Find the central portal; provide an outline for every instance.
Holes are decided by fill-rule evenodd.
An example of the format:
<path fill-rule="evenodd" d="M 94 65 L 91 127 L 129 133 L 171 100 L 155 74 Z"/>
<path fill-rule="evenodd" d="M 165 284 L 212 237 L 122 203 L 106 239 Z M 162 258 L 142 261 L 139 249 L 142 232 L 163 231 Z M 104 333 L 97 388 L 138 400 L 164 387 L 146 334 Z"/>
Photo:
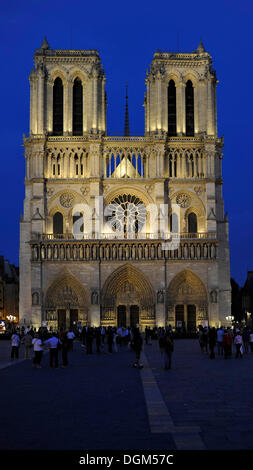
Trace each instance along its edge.
<path fill-rule="evenodd" d="M 119 305 L 117 308 L 117 326 L 120 327 L 128 327 L 135 328 L 138 324 L 139 326 L 139 306 L 137 305 L 130 305 L 132 306 L 126 305 Z"/>

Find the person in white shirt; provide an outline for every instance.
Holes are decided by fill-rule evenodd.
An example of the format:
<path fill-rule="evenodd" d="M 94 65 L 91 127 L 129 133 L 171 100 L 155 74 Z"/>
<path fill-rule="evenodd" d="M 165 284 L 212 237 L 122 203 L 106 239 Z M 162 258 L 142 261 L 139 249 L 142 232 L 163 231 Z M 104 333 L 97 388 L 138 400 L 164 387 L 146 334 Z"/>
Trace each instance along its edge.
<path fill-rule="evenodd" d="M 53 333 L 51 338 L 50 338 L 43 343 L 49 346 L 50 364 L 50 366 L 52 369 L 54 364 L 55 368 L 58 368 L 58 351 L 60 347 L 60 342 L 58 338 L 56 333 Z"/>
<path fill-rule="evenodd" d="M 223 355 L 223 341 L 224 331 L 222 327 L 220 327 L 217 331 L 217 341 L 218 355 Z"/>
<path fill-rule="evenodd" d="M 35 354 L 33 361 L 33 367 L 40 368 L 41 368 L 41 365 L 40 365 L 43 353 L 43 348 L 42 341 L 40 338 L 38 333 L 36 333 L 32 342 L 34 350 L 34 354 Z"/>
<path fill-rule="evenodd" d="M 69 344 L 69 350 L 73 351 L 73 344 L 75 336 L 75 335 L 72 330 L 73 329 L 70 329 L 67 334 L 67 336 Z"/>
<path fill-rule="evenodd" d="M 14 331 L 11 337 L 11 359 L 17 358 L 16 359 L 20 358 L 19 357 L 19 354 L 20 338 L 18 334 Z"/>

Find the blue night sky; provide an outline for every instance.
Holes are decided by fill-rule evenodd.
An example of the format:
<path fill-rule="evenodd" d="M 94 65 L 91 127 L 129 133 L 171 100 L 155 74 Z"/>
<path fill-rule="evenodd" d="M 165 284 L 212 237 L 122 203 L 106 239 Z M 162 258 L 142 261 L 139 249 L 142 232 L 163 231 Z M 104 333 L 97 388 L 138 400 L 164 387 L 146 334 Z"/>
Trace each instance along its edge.
<path fill-rule="evenodd" d="M 253 222 L 252 213 L 252 153 L 251 148 L 253 100 L 251 84 L 253 74 L 252 45 L 253 5 L 252 1 L 215 0 L 211 2 L 182 0 L 178 2 L 141 0 L 88 2 L 80 0 L 71 1 L 61 0 L 27 1 L 29 0 L 1 2 L 0 32 L 1 62 L 1 138 L 2 144 L 1 163 L 0 210 L 1 215 L 0 252 L 13 263 L 18 264 L 19 238 L 19 220 L 24 200 L 24 175 L 25 163 L 22 144 L 22 133 L 28 135 L 29 123 L 29 84 L 28 77 L 33 64 L 33 53 L 41 44 L 45 34 L 52 49 L 98 49 L 106 74 L 106 86 L 108 98 L 108 135 L 124 135 L 124 100 L 126 79 L 128 84 L 130 127 L 130 135 L 144 135 L 144 111 L 143 104 L 146 71 L 156 50 L 190 52 L 196 49 L 201 38 L 207 51 L 212 55 L 219 82 L 217 89 L 219 137 L 224 134 L 225 141 L 223 166 L 225 209 L 228 213 L 230 223 L 231 275 L 241 286 L 244 282 L 247 270 L 253 270 L 252 241 Z"/>

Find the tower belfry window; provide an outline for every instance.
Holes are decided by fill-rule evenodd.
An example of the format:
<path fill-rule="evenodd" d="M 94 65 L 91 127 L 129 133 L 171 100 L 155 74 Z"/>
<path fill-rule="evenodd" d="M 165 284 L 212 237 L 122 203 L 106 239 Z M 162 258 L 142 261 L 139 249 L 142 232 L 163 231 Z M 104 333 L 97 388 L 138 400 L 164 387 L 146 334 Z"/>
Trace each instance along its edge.
<path fill-rule="evenodd" d="M 168 135 L 171 136 L 175 136 L 177 135 L 176 126 L 176 89 L 175 84 L 173 80 L 170 80 L 168 88 Z"/>
<path fill-rule="evenodd" d="M 83 87 L 81 82 L 80 79 L 76 78 L 74 82 L 73 89 L 73 135 L 82 135 L 83 133 Z"/>
<path fill-rule="evenodd" d="M 63 86 L 62 81 L 59 77 L 55 79 L 55 80 L 53 88 L 53 134 L 56 135 L 63 135 Z"/>
<path fill-rule="evenodd" d="M 185 97 L 186 117 L 186 135 L 189 136 L 194 136 L 194 89 L 191 81 L 189 79 L 186 84 L 185 93 Z"/>

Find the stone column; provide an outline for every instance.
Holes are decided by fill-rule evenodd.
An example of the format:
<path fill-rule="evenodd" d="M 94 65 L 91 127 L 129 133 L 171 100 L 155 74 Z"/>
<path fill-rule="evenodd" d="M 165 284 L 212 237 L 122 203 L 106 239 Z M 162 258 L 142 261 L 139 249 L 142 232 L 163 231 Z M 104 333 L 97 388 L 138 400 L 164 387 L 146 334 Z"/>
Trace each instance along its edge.
<path fill-rule="evenodd" d="M 47 112 L 47 130 L 49 134 L 53 132 L 53 87 L 54 83 L 52 80 L 48 79 L 47 82 L 47 104 L 46 108 Z"/>
<path fill-rule="evenodd" d="M 40 68 L 38 68 L 38 106 L 37 111 L 38 111 L 37 115 L 38 123 L 38 127 L 37 131 L 39 135 L 44 133 L 44 79 L 45 75 L 44 71 L 43 66 L 40 66 Z"/>
<path fill-rule="evenodd" d="M 67 109 L 68 115 L 68 133 L 69 135 L 73 135 L 73 83 L 70 79 L 67 83 L 67 87 L 68 103 Z"/>
<path fill-rule="evenodd" d="M 68 135 L 68 111 L 69 107 L 68 90 L 68 82 L 64 82 L 63 85 L 63 135 Z"/>
<path fill-rule="evenodd" d="M 29 79 L 30 83 L 30 134 L 36 134 L 37 132 L 37 128 L 36 123 L 37 125 L 36 113 L 37 115 L 36 108 L 37 102 L 36 95 L 36 77 L 34 69 L 32 69 Z"/>
<path fill-rule="evenodd" d="M 199 94 L 199 90 L 198 86 L 195 85 L 193 88 L 194 94 L 194 135 L 198 135 L 199 131 L 199 114 L 198 116 L 199 108 L 199 100 L 198 96 Z"/>
<path fill-rule="evenodd" d="M 183 82 L 179 82 L 181 83 L 176 84 L 176 105 L 177 125 L 177 135 L 180 136 L 184 134 L 185 134 L 185 127 L 186 129 L 185 120 L 185 85 Z"/>

